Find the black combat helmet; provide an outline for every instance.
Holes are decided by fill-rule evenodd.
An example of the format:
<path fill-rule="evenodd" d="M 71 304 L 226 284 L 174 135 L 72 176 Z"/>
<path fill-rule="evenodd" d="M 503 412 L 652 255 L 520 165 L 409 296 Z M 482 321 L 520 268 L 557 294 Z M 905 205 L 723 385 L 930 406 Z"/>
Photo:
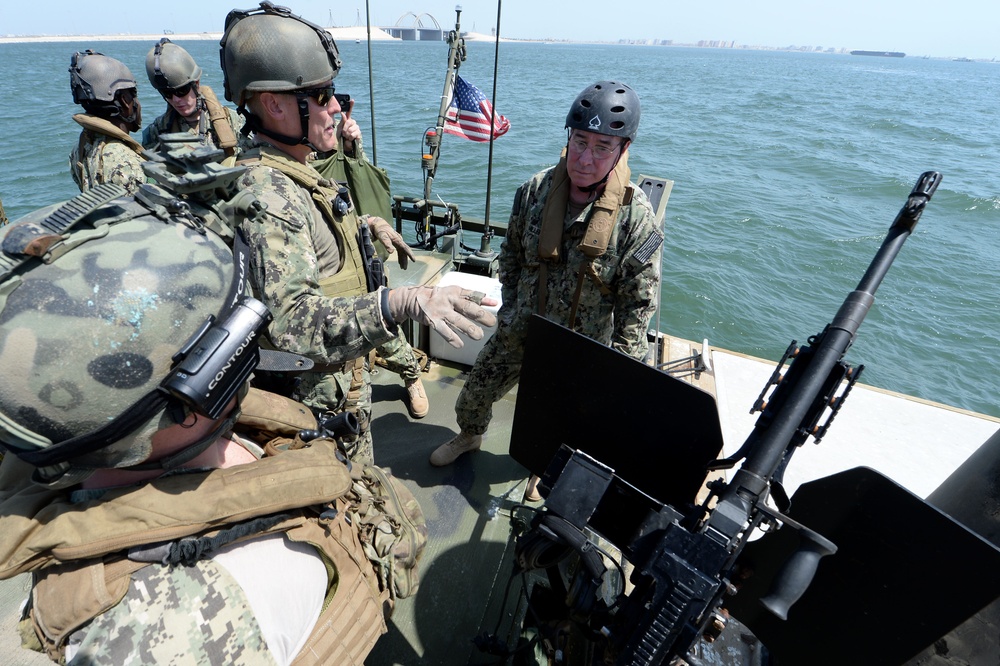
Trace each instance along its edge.
<path fill-rule="evenodd" d="M 599 81 L 583 90 L 574 101 L 566 119 L 566 128 L 583 130 L 611 136 L 618 136 L 634 142 L 640 119 L 640 105 L 638 95 L 628 84 L 612 81 Z"/>

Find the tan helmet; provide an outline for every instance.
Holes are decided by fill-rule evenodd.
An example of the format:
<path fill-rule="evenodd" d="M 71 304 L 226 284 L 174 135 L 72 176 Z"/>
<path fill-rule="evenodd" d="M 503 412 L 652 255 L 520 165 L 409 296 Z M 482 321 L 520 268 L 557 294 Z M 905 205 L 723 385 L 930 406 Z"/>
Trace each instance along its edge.
<path fill-rule="evenodd" d="M 132 198 L 118 185 L 104 184 L 63 204 L 35 212 L 0 230 L 0 377 L 0 442 L 10 452 L 40 469 L 35 479 L 58 488 L 78 483 L 98 469 L 135 467 L 151 457 L 153 433 L 181 421 L 191 410 L 201 413 L 186 396 L 187 378 L 196 375 L 187 358 L 196 354 L 216 380 L 208 336 L 250 300 L 233 298 L 241 291 L 231 249 L 223 239 L 184 216 L 162 218 Z M 247 377 L 243 374 L 234 392 L 220 398 L 228 403 Z M 239 357 L 256 353 L 245 345 Z M 263 321 L 267 311 L 254 300 Z"/>
<path fill-rule="evenodd" d="M 131 132 L 141 128 L 141 106 L 138 99 L 136 80 L 128 68 L 120 61 L 89 49 L 75 54 L 71 57 L 70 74 L 70 83 L 74 102 L 81 105 L 89 113 L 113 121 L 122 120 Z"/>
<path fill-rule="evenodd" d="M 185 49 L 173 43 L 167 38 L 163 38 L 147 53 L 145 64 L 146 72 L 151 85 L 162 94 L 166 90 L 180 88 L 190 83 L 197 83 L 202 75 L 202 69 Z"/>
<path fill-rule="evenodd" d="M 83 105 L 87 101 L 104 102 L 113 102 L 117 93 L 124 90 L 133 90 L 137 88 L 136 80 L 128 68 L 120 61 L 89 49 L 75 54 L 71 57 L 70 80 L 74 103 Z"/>
<path fill-rule="evenodd" d="M 225 98 L 242 107 L 252 92 L 285 92 L 313 87 L 328 82 L 336 76 L 341 65 L 337 46 L 331 35 L 320 27 L 292 13 L 286 8 L 276 6 L 269 2 L 261 2 L 258 10 L 232 10 L 226 18 L 225 32 L 220 43 L 220 58 L 224 76 Z"/>

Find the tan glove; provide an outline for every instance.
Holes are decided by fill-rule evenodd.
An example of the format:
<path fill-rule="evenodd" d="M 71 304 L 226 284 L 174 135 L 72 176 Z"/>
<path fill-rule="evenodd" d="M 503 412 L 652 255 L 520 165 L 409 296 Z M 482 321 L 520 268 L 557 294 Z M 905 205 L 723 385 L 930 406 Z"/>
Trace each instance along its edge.
<path fill-rule="evenodd" d="M 382 243 L 389 255 L 395 252 L 394 248 L 399 249 L 398 260 L 399 266 L 405 270 L 410 260 L 415 260 L 414 254 L 400 234 L 395 231 L 390 224 L 380 217 L 371 216 L 367 220 L 373 236 Z"/>
<path fill-rule="evenodd" d="M 441 287 L 408 287 L 391 289 L 388 294 L 388 304 L 391 315 L 396 322 L 412 319 L 428 326 L 437 332 L 453 347 L 460 348 L 464 345 L 458 333 L 463 333 L 473 340 L 481 340 L 484 334 L 478 324 L 491 327 L 496 325 L 496 317 L 481 306 L 492 306 L 498 304 L 495 299 L 486 298 L 482 292 L 476 292 L 456 286 Z"/>

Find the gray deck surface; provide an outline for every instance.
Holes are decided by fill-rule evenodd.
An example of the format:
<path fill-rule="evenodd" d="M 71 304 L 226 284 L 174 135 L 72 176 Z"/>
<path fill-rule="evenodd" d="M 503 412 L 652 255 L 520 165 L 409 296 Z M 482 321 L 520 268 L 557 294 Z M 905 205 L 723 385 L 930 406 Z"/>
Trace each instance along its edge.
<path fill-rule="evenodd" d="M 388 633 L 379 641 L 366 663 L 372 666 L 396 664 L 439 664 L 496 663 L 496 659 L 480 654 L 470 640 L 485 628 L 492 630 L 500 610 L 487 612 L 494 584 L 501 594 L 513 561 L 507 549 L 509 507 L 523 499 L 527 471 L 507 455 L 516 389 L 494 406 L 494 419 L 484 439 L 482 450 L 462 456 L 450 467 L 435 468 L 426 461 L 431 452 L 458 432 L 453 407 L 464 376 L 458 369 L 434 363 L 423 379 L 431 405 L 431 413 L 422 420 L 411 420 L 404 406 L 405 391 L 399 378 L 384 370 L 375 375 L 373 422 L 376 463 L 389 468 L 414 492 L 428 518 L 429 538 L 421 563 L 421 584 L 416 596 L 399 602 L 391 619 Z"/>

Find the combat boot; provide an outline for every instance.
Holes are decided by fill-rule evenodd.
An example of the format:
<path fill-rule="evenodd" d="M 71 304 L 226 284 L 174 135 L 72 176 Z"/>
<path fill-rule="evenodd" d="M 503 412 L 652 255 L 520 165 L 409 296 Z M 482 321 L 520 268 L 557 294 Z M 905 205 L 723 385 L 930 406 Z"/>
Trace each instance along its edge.
<path fill-rule="evenodd" d="M 429 461 L 433 466 L 447 466 L 454 462 L 458 457 L 464 453 L 479 450 L 482 443 L 482 435 L 474 435 L 461 431 L 458 435 L 436 449 L 431 455 Z"/>
<path fill-rule="evenodd" d="M 405 385 L 408 396 L 408 410 L 411 416 L 416 419 L 422 418 L 428 414 L 429 410 L 429 404 L 428 399 L 420 378 L 405 381 Z"/>
<path fill-rule="evenodd" d="M 532 474 L 526 486 L 524 497 L 525 501 L 538 502 L 542 500 L 542 496 L 537 488 L 540 481 L 539 477 Z"/>

